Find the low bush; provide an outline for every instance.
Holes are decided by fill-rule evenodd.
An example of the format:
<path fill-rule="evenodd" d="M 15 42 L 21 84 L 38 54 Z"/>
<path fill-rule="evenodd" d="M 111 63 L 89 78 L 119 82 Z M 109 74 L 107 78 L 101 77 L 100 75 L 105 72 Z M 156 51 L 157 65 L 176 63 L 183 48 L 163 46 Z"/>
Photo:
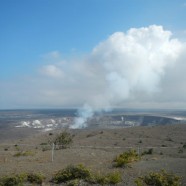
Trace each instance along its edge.
<path fill-rule="evenodd" d="M 70 143 L 71 145 L 73 141 L 72 137 L 73 138 L 71 134 L 67 132 L 62 132 L 56 136 L 50 143 L 52 144 L 53 142 L 55 145 L 56 149 L 63 149 L 69 147 Z"/>
<path fill-rule="evenodd" d="M 31 183 L 38 184 L 42 184 L 42 183 L 45 178 L 42 174 L 38 173 L 39 174 L 31 173 L 27 175 L 27 181 Z"/>
<path fill-rule="evenodd" d="M 168 173 L 164 170 L 163 170 L 159 172 L 152 172 L 147 175 L 143 177 L 138 177 L 135 181 L 136 185 L 139 186 L 181 186 L 180 179 L 181 179 L 180 177 L 173 174 Z"/>
<path fill-rule="evenodd" d="M 114 167 L 124 167 L 128 166 L 128 164 L 139 160 L 140 158 L 136 151 L 137 150 L 131 150 L 127 152 L 125 152 L 123 153 L 118 156 L 114 159 Z"/>
<path fill-rule="evenodd" d="M 105 175 L 99 173 L 99 174 L 92 175 L 94 176 L 90 179 L 93 179 L 89 181 L 91 183 L 104 185 L 108 185 L 113 184 L 113 185 L 118 183 L 122 181 L 121 174 L 118 172 L 112 172 L 114 173 L 109 173 Z"/>
<path fill-rule="evenodd" d="M 13 175 L 9 176 L 5 176 L 1 178 L 0 179 L 0 186 L 18 186 L 22 185 L 25 179 L 25 177 L 18 175 Z"/>
<path fill-rule="evenodd" d="M 26 183 L 38 184 L 42 184 L 43 180 L 45 179 L 43 175 L 39 174 L 32 173 L 30 174 L 23 173 L 21 174 L 13 175 L 9 176 L 5 176 L 1 178 L 0 179 L 0 186 L 21 186 L 26 185 Z"/>
<path fill-rule="evenodd" d="M 79 165 L 75 166 L 71 165 L 64 169 L 57 172 L 53 177 L 51 181 L 56 184 L 65 183 L 67 183 L 68 186 L 74 186 L 79 185 L 80 182 L 85 182 L 89 184 L 99 184 L 103 185 L 108 184 L 116 184 L 122 181 L 122 179 L 120 173 L 116 172 L 107 174 L 108 175 L 99 174 L 95 174 L 91 173 L 91 171 L 84 166 L 83 165 Z"/>
<path fill-rule="evenodd" d="M 65 185 L 70 186 L 78 186 L 82 185 L 82 183 L 81 185 L 82 181 L 78 179 L 73 180 L 70 181 Z"/>
<path fill-rule="evenodd" d="M 60 183 L 70 181 L 70 180 L 81 179 L 87 180 L 91 177 L 91 173 L 90 172 L 87 168 L 82 165 L 79 165 L 75 166 L 71 165 L 66 168 L 56 173 L 52 179 L 52 182 L 56 183 Z"/>

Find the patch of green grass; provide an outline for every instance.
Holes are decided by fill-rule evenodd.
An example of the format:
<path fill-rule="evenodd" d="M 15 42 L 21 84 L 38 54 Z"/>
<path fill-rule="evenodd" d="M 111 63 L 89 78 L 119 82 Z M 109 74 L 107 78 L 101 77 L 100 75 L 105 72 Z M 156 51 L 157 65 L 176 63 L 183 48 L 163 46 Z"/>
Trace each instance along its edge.
<path fill-rule="evenodd" d="M 125 152 L 117 156 L 114 160 L 114 167 L 124 167 L 128 166 L 128 164 L 139 160 L 140 158 L 136 151 L 137 150 L 131 150 L 127 152 Z"/>
<path fill-rule="evenodd" d="M 27 156 L 33 156 L 34 154 L 34 152 L 30 151 L 19 151 L 21 152 L 16 152 L 18 153 L 14 154 L 14 157 Z"/>
<path fill-rule="evenodd" d="M 139 186 L 181 186 L 180 179 L 181 179 L 180 177 L 173 174 L 168 173 L 164 170 L 163 170 L 159 172 L 152 172 L 147 175 L 142 177 L 138 177 L 135 181 L 136 185 Z"/>

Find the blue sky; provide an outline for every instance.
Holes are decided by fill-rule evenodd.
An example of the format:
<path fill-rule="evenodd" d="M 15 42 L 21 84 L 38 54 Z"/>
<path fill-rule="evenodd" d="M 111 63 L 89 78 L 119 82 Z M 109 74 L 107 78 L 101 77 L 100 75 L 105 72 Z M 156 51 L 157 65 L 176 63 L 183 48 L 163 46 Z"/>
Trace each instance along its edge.
<path fill-rule="evenodd" d="M 166 30 L 170 30 L 176 38 L 185 41 L 186 35 L 186 0 L 29 0 L 0 0 L 0 82 L 4 88 L 4 93 L 1 97 L 0 101 L 5 99 L 9 100 L 10 97 L 4 95 L 7 90 L 14 90 L 8 85 L 14 82 L 14 88 L 16 85 L 15 79 L 20 82 L 20 79 L 31 77 L 38 76 L 38 71 L 46 62 L 43 57 L 56 50 L 59 55 L 61 60 L 78 57 L 76 60 L 90 54 L 94 48 L 101 42 L 105 40 L 111 35 L 116 32 L 126 32 L 131 28 L 147 27 L 150 25 L 161 25 Z M 26 102 L 20 105 L 10 101 L 7 107 L 4 102 L 2 108 L 25 107 L 43 107 L 42 104 L 31 105 Z M 22 97 L 22 93 L 17 93 L 18 97 L 14 99 Z M 50 107 L 50 102 L 46 106 Z M 68 68 L 66 64 L 65 68 Z M 55 107 L 55 104 L 51 106 Z"/>

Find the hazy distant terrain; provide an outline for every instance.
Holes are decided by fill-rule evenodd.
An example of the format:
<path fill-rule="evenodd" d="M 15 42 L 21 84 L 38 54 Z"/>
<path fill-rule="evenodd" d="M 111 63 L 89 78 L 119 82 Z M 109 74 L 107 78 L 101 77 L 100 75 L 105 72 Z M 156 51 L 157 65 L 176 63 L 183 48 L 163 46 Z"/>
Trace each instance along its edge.
<path fill-rule="evenodd" d="M 169 172 L 182 176 L 182 185 L 186 185 L 186 149 L 183 147 L 186 142 L 186 123 L 182 120 L 177 120 L 173 117 L 185 117 L 184 112 L 180 113 L 147 113 L 119 112 L 105 113 L 102 115 L 98 115 L 87 121 L 87 128 L 81 129 L 69 129 L 67 124 L 73 124 L 73 119 L 76 115 L 75 112 L 63 114 L 63 116 L 58 110 L 58 114 L 50 112 L 46 114 L 26 112 L 22 112 L 22 115 L 15 113 L 8 117 L 8 113 L 1 113 L 0 144 L 0 176 L 14 173 L 31 172 L 41 172 L 46 176 L 45 185 L 51 185 L 49 181 L 55 172 L 71 164 L 76 165 L 82 163 L 93 171 L 107 172 L 118 171 L 122 174 L 123 182 L 118 185 L 122 185 L 134 186 L 134 179 L 151 171 L 157 171 L 163 169 Z M 142 156 L 140 161 L 132 163 L 130 168 L 113 168 L 113 160 L 117 155 L 134 148 L 140 154 L 151 148 L 154 153 Z M 52 163 L 51 147 L 48 143 L 49 139 L 64 130 L 72 134 L 73 138 L 73 143 L 70 148 L 54 151 L 54 160 Z M 20 126 L 23 122 L 28 121 L 31 123 L 37 120 L 43 124 L 50 125 L 49 121 L 54 122 L 61 121 L 60 125 L 53 128 L 37 124 L 36 126 L 42 126 L 36 128 L 29 126 Z M 23 152 L 26 151 L 32 152 L 33 155 L 16 157 L 14 155 L 18 152 Z M 45 130 L 50 128 L 50 131 Z"/>
<path fill-rule="evenodd" d="M 164 125 L 176 124 L 185 123 L 186 121 L 186 111 L 176 111 L 156 110 L 152 111 L 146 110 L 132 110 L 116 109 L 109 112 L 95 113 L 92 117 L 83 119 L 85 124 L 83 126 L 75 124 L 76 118 L 83 117 L 78 115 L 78 111 L 75 109 L 63 109 L 49 110 L 0 110 L 0 126 L 1 132 L 7 129 L 11 130 L 12 129 L 15 131 L 19 131 L 18 128 L 21 130 L 32 129 L 36 129 L 35 132 L 42 131 L 48 131 L 56 129 L 67 128 L 118 128 L 138 126 Z M 6 135 L 7 139 L 12 136 Z M 2 141 L 4 137 L 1 136 Z M 33 130 L 29 130 L 30 133 Z"/>

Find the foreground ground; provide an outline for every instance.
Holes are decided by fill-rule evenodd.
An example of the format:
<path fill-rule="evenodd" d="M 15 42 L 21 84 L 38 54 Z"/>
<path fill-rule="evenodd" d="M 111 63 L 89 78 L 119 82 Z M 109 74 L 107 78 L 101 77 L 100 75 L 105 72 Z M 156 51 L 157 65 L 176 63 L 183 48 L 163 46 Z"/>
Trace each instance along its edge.
<path fill-rule="evenodd" d="M 116 129 L 109 129 L 73 130 L 69 131 L 73 136 L 73 143 L 70 148 L 54 151 L 53 162 L 52 159 L 52 153 L 51 148 L 48 144 L 49 139 L 55 136 L 55 135 L 61 131 L 55 131 L 44 133 L 37 133 L 26 138 L 22 136 L 20 139 L 17 133 L 15 139 L 0 141 L 0 176 L 14 174 L 12 173 L 36 172 L 44 174 L 46 178 L 44 185 L 52 185 L 49 181 L 54 173 L 61 169 L 62 169 L 71 164 L 72 165 L 82 164 L 95 172 L 105 173 L 110 172 L 117 171 L 121 172 L 122 176 L 123 182 L 117 185 L 123 185 L 134 186 L 134 179 L 151 171 L 157 171 L 164 169 L 169 172 L 176 174 L 182 177 L 182 185 L 186 185 L 186 148 L 184 148 L 184 144 L 186 144 L 186 124 L 178 125 L 155 126 L 147 127 L 139 127 Z M 141 160 L 133 163 L 128 168 L 113 168 L 113 160 L 117 155 L 131 149 L 135 149 L 140 154 L 149 149 L 153 149 L 152 154 L 148 154 L 141 157 Z M 25 151 L 30 152 L 30 154 L 23 156 L 14 156 L 16 153 Z M 6 136 L 9 135 L 7 130 Z"/>

